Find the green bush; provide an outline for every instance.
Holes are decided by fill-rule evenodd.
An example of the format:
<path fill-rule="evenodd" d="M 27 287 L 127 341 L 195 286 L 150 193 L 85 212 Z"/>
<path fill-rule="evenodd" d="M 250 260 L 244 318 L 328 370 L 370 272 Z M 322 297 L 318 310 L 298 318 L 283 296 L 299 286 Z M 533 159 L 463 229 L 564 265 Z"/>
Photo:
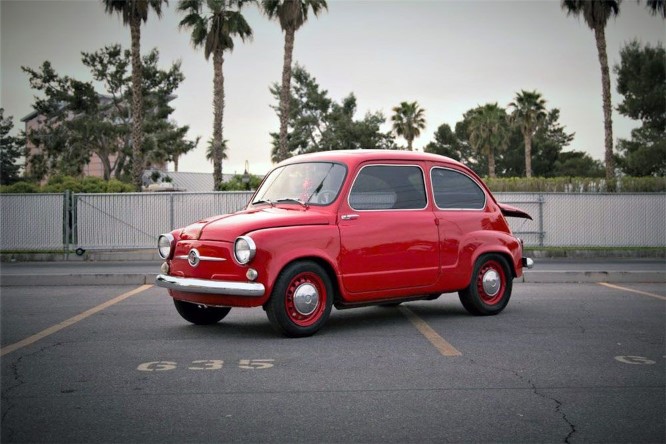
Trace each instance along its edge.
<path fill-rule="evenodd" d="M 0 193 L 15 193 L 19 194 L 24 193 L 36 193 L 40 192 L 40 188 L 37 184 L 30 182 L 21 181 L 15 183 L 11 185 L 6 185 L 0 186 Z"/>
<path fill-rule="evenodd" d="M 549 192 L 590 193 L 611 192 L 604 178 L 565 177 L 543 178 L 544 177 L 521 178 L 484 178 L 485 182 L 493 192 Z M 614 184 L 613 191 L 629 193 L 638 192 L 666 192 L 666 177 L 622 177 Z"/>
<path fill-rule="evenodd" d="M 243 175 L 237 174 L 232 177 L 229 181 L 222 183 L 218 190 L 221 191 L 237 191 L 256 190 L 261 183 L 263 177 L 250 174 L 249 177 L 249 183 L 243 183 Z"/>
<path fill-rule="evenodd" d="M 0 193 L 62 193 L 68 190 L 74 193 L 119 193 L 134 192 L 134 187 L 130 184 L 114 179 L 106 181 L 101 178 L 97 177 L 88 176 L 81 179 L 68 176 L 57 176 L 51 177 L 45 185 L 41 186 L 35 183 L 22 181 L 8 186 L 4 186 L 0 187 Z"/>

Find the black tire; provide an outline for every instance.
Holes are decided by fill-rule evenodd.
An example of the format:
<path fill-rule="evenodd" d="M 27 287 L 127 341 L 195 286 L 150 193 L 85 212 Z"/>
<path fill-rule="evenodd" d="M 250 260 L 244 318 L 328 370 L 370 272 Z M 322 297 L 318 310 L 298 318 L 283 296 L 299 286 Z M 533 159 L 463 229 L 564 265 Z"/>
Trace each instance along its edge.
<path fill-rule="evenodd" d="M 181 301 L 174 299 L 174 302 L 176 309 L 183 319 L 197 325 L 211 325 L 216 323 L 223 319 L 230 311 L 231 307 L 208 307 L 203 305 Z"/>
<path fill-rule="evenodd" d="M 275 330 L 289 337 L 302 337 L 309 336 L 315 333 L 321 328 L 328 318 L 333 304 L 333 287 L 326 271 L 317 263 L 310 261 L 300 261 L 288 265 L 280 274 L 273 289 L 271 297 L 266 306 L 266 310 L 269 321 Z"/>
<path fill-rule="evenodd" d="M 505 258 L 497 254 L 488 254 L 480 257 L 475 265 L 469 286 L 463 290 L 459 291 L 459 297 L 462 304 L 469 313 L 482 316 L 495 315 L 501 312 L 507 305 L 511 296 L 513 276 L 510 268 Z"/>

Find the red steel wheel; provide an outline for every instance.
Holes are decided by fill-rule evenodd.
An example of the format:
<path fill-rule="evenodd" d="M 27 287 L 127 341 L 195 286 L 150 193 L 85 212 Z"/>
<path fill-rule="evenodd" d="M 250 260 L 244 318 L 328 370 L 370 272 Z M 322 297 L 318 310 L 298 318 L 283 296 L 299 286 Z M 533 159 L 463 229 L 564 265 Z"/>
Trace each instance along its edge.
<path fill-rule="evenodd" d="M 285 302 L 286 312 L 292 322 L 297 325 L 303 327 L 307 327 L 313 325 L 320 318 L 326 307 L 326 300 L 328 297 L 325 284 L 321 278 L 315 273 L 309 272 L 305 272 L 295 276 L 288 286 L 285 296 Z"/>
<path fill-rule="evenodd" d="M 490 305 L 496 305 L 502 300 L 506 287 L 506 276 L 502 265 L 493 260 L 491 260 L 484 262 L 476 278 L 477 292 L 485 304 Z"/>
<path fill-rule="evenodd" d="M 327 272 L 317 263 L 310 261 L 300 261 L 288 265 L 281 273 L 277 280 L 270 299 L 266 306 L 267 315 L 273 327 L 278 331 L 288 336 L 295 337 L 309 336 L 318 331 L 328 318 L 331 310 L 333 299 L 333 291 L 331 282 Z"/>
<path fill-rule="evenodd" d="M 507 261 L 504 257 L 498 254 L 488 254 L 480 257 L 476 262 L 469 286 L 459 292 L 460 301 L 468 312 L 475 315 L 494 315 L 499 313 L 505 308 L 509 301 L 512 290 L 512 273 Z"/>

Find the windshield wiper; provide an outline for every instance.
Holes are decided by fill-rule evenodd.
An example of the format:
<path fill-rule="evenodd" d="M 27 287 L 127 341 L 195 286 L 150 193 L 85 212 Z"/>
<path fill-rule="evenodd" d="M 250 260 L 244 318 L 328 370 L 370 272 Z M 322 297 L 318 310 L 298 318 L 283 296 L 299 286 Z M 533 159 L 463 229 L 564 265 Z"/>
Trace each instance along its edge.
<path fill-rule="evenodd" d="M 307 209 L 308 207 L 307 203 L 302 200 L 298 198 L 294 198 L 288 197 L 290 198 L 281 198 L 276 200 L 277 203 L 284 202 L 293 202 L 297 203 L 301 205 L 305 208 Z"/>
<path fill-rule="evenodd" d="M 274 202 L 269 199 L 261 199 L 252 202 L 252 205 L 264 204 L 268 204 L 272 207 L 274 206 Z"/>

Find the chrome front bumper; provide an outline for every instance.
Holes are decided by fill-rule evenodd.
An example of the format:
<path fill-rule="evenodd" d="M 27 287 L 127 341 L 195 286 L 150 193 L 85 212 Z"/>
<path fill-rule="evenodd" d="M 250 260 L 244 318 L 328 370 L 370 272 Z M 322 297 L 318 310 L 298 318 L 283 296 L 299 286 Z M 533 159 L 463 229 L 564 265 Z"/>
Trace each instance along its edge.
<path fill-rule="evenodd" d="M 246 282 L 218 281 L 170 276 L 168 275 L 160 274 L 156 276 L 155 285 L 173 290 L 185 292 L 251 297 L 259 297 L 264 295 L 265 291 L 264 285 L 259 283 Z"/>
<path fill-rule="evenodd" d="M 532 269 L 534 265 L 534 261 L 531 258 L 525 257 L 522 258 L 522 263 L 523 267 L 525 267 L 529 269 Z"/>

